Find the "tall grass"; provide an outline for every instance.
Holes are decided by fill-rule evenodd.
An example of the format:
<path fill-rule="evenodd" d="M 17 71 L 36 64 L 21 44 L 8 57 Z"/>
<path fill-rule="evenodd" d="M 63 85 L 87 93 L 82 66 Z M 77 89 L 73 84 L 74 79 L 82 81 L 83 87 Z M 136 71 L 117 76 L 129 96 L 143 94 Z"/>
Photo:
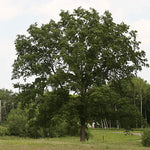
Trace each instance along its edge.
<path fill-rule="evenodd" d="M 119 132 L 124 132 L 122 131 L 110 130 L 90 129 L 91 136 L 90 137 L 88 141 L 82 143 L 79 141 L 79 137 L 73 137 L 53 138 L 37 139 L 23 138 L 8 136 L 0 137 L 0 150 L 109 150 L 148 150 L 148 148 L 142 147 L 141 141 L 141 137 L 136 135 L 126 135 Z M 103 136 L 104 134 L 104 138 L 103 140 Z"/>

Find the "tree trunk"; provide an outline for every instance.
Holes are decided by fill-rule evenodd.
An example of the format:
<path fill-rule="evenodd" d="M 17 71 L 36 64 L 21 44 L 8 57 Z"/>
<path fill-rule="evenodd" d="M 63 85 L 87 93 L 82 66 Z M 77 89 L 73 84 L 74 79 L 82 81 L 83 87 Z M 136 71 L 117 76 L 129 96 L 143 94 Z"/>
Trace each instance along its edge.
<path fill-rule="evenodd" d="M 103 124 L 103 120 L 101 120 L 101 128 L 103 129 L 104 128 Z"/>
<path fill-rule="evenodd" d="M 146 108 L 145 110 L 145 114 L 146 126 L 147 127 L 148 122 L 147 121 L 147 117 Z"/>
<path fill-rule="evenodd" d="M 142 99 L 142 94 L 140 94 L 141 106 L 141 115 L 143 115 L 142 108 L 143 107 L 142 104 L 143 106 Z"/>
<path fill-rule="evenodd" d="M 112 128 L 111 123 L 111 119 L 109 122 L 109 128 Z"/>
<path fill-rule="evenodd" d="M 134 106 L 136 106 L 135 95 L 135 89 L 134 92 L 133 96 Z"/>
<path fill-rule="evenodd" d="M 85 130 L 86 126 L 85 128 L 85 122 L 81 124 L 80 139 L 81 140 L 79 141 L 84 142 L 86 137 L 85 138 L 86 133 L 85 135 Z"/>
<path fill-rule="evenodd" d="M 108 126 L 108 122 L 106 118 L 105 119 L 105 127 L 107 130 Z"/>
<path fill-rule="evenodd" d="M 120 128 L 118 119 L 116 122 L 117 126 L 117 130 L 118 129 Z"/>

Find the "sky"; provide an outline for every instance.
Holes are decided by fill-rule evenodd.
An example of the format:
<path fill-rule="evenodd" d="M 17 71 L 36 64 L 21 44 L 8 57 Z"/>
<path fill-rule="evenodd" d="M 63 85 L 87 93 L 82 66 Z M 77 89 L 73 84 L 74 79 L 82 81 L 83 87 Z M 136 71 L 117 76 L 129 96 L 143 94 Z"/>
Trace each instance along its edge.
<path fill-rule="evenodd" d="M 13 85 L 16 81 L 11 81 L 12 71 L 12 65 L 16 57 L 15 45 L 14 44 L 17 34 L 27 34 L 26 30 L 28 29 L 30 25 L 36 22 L 40 25 L 43 24 L 48 23 L 51 19 L 55 20 L 59 20 L 59 14 L 61 10 L 68 10 L 71 12 L 80 6 L 85 9 L 93 8 L 97 10 L 101 16 L 105 10 L 109 10 L 111 12 L 115 22 L 118 23 L 124 22 L 125 24 L 129 25 L 131 29 L 138 31 L 138 39 L 141 43 L 140 48 L 146 52 L 146 57 L 148 60 L 149 65 L 150 63 L 150 49 L 149 51 L 150 45 L 150 0 L 0 0 L 0 89 L 4 88 L 14 91 Z M 141 72 L 138 73 L 138 76 L 150 83 L 150 68 L 143 68 Z"/>

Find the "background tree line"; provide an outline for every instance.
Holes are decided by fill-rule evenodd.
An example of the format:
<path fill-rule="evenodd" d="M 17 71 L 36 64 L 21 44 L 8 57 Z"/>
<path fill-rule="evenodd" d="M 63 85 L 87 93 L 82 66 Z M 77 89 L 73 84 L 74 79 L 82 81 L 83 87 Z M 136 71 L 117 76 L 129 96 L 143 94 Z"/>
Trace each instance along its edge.
<path fill-rule="evenodd" d="M 34 138 L 43 137 L 58 137 L 68 135 L 74 135 L 78 136 L 80 133 L 80 100 L 78 95 L 71 95 L 67 90 L 63 90 L 60 88 L 53 91 L 49 91 L 45 92 L 43 96 L 39 95 L 34 100 L 31 93 L 31 96 L 27 90 L 17 94 L 15 94 L 11 91 L 5 90 L 4 89 L 0 90 L 0 97 L 2 101 L 2 125 L 7 126 L 11 135 L 22 136 L 29 136 Z M 148 127 L 150 123 L 150 108 L 148 107 L 150 103 L 150 96 L 149 92 L 150 88 L 150 84 L 143 80 L 143 79 L 135 77 L 131 79 L 123 79 L 115 83 L 112 82 L 102 86 L 96 86 L 90 89 L 87 94 L 88 99 L 87 102 L 87 112 L 88 124 L 85 125 L 88 127 L 94 123 L 95 127 L 104 128 L 124 128 L 129 130 L 135 128 Z M 28 102 L 25 95 L 27 95 L 29 100 Z M 142 93 L 142 99 L 140 98 Z M 140 93 L 139 89 L 142 91 Z"/>

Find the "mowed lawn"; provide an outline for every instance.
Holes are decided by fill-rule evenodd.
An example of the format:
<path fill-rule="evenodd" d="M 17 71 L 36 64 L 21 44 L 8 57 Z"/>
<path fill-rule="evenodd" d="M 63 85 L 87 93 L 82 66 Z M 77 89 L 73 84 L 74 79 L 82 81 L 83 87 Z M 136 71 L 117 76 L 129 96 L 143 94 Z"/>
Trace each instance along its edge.
<path fill-rule="evenodd" d="M 24 138 L 9 136 L 0 137 L 0 150 L 146 150 L 150 149 L 150 148 L 142 147 L 141 141 L 141 137 L 137 135 L 125 135 L 122 133 L 117 133 L 122 131 L 118 130 L 120 131 L 114 130 L 108 130 L 94 129 L 90 129 L 91 135 L 90 139 L 89 140 L 85 142 L 81 142 L 79 141 L 79 137 L 68 137 L 56 138 L 52 138 L 36 139 Z M 104 141 L 103 138 L 103 134 L 104 136 Z"/>

